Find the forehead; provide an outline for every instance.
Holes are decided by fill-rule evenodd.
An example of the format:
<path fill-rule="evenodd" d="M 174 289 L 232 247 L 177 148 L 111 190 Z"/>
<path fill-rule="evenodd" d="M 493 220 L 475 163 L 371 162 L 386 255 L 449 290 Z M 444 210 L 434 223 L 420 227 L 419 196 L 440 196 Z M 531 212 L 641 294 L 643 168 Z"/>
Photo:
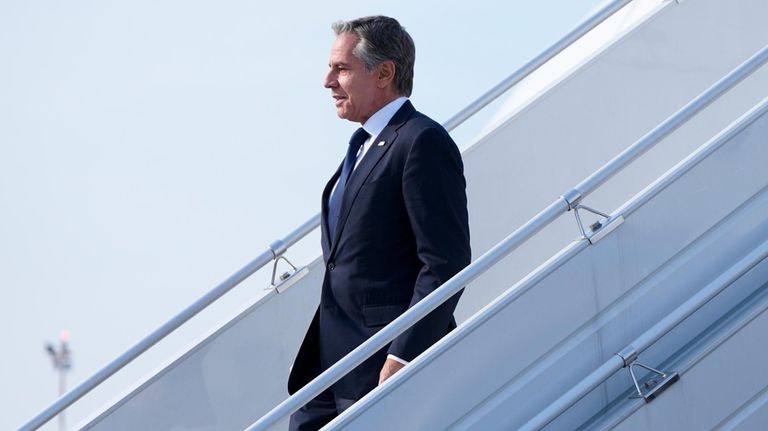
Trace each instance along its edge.
<path fill-rule="evenodd" d="M 352 33 L 345 32 L 338 35 L 335 40 L 331 48 L 330 63 L 332 64 L 341 62 L 348 63 L 357 59 L 353 54 L 352 51 L 359 41 L 359 37 L 358 37 Z"/>

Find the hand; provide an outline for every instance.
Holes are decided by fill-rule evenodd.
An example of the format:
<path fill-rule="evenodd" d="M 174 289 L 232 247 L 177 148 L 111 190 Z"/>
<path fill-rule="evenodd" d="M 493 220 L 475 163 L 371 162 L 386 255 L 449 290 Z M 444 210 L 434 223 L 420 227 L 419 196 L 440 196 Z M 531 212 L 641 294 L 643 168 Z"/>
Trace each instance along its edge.
<path fill-rule="evenodd" d="M 405 366 L 405 365 L 401 363 L 390 358 L 387 358 L 382 369 L 380 373 L 379 382 L 379 386 L 390 377 Z"/>

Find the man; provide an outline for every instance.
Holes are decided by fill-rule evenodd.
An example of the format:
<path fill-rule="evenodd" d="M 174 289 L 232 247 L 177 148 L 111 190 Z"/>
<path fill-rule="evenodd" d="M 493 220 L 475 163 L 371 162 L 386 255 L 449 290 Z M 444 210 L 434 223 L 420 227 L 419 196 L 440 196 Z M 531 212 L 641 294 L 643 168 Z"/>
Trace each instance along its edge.
<path fill-rule="evenodd" d="M 288 383 L 290 394 L 299 389 L 457 273 L 470 262 L 468 218 L 462 160 L 456 145 L 442 126 L 415 110 L 407 98 L 411 94 L 415 49 L 412 39 L 394 18 L 375 16 L 333 24 L 337 38 L 332 47 L 328 73 L 323 86 L 330 89 L 339 117 L 363 125 L 352 135 L 345 159 L 325 187 L 322 197 L 322 248 L 326 266 L 320 304 L 296 358 Z M 294 414 L 291 418 L 290 430 L 316 430 L 396 372 L 455 327 L 454 312 L 460 293 L 435 310 Z"/>

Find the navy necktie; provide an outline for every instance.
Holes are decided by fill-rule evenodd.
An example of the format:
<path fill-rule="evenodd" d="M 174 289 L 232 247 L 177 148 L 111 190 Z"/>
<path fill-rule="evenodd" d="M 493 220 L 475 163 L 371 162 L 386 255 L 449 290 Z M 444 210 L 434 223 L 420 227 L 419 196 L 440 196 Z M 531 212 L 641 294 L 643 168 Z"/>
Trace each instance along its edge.
<path fill-rule="evenodd" d="M 346 156 L 343 163 L 342 170 L 335 189 L 329 201 L 328 225 L 331 241 L 335 238 L 337 224 L 339 220 L 342 201 L 347 183 L 356 163 L 357 155 L 360 148 L 370 135 L 361 127 L 355 131 L 350 140 Z"/>

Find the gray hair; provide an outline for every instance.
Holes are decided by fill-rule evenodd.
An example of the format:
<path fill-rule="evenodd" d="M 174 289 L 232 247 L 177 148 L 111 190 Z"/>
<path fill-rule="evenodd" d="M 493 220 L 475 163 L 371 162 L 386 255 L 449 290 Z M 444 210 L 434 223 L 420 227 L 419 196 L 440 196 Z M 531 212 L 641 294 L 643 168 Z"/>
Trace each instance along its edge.
<path fill-rule="evenodd" d="M 415 57 L 415 46 L 413 40 L 403 27 L 393 18 L 382 16 L 361 17 L 351 21 L 339 21 L 331 25 L 337 36 L 343 33 L 352 33 L 360 39 L 353 50 L 353 54 L 362 61 L 369 74 L 378 65 L 386 61 L 392 61 L 395 65 L 395 74 L 394 81 L 395 87 L 399 94 L 408 97 L 412 94 Z"/>

